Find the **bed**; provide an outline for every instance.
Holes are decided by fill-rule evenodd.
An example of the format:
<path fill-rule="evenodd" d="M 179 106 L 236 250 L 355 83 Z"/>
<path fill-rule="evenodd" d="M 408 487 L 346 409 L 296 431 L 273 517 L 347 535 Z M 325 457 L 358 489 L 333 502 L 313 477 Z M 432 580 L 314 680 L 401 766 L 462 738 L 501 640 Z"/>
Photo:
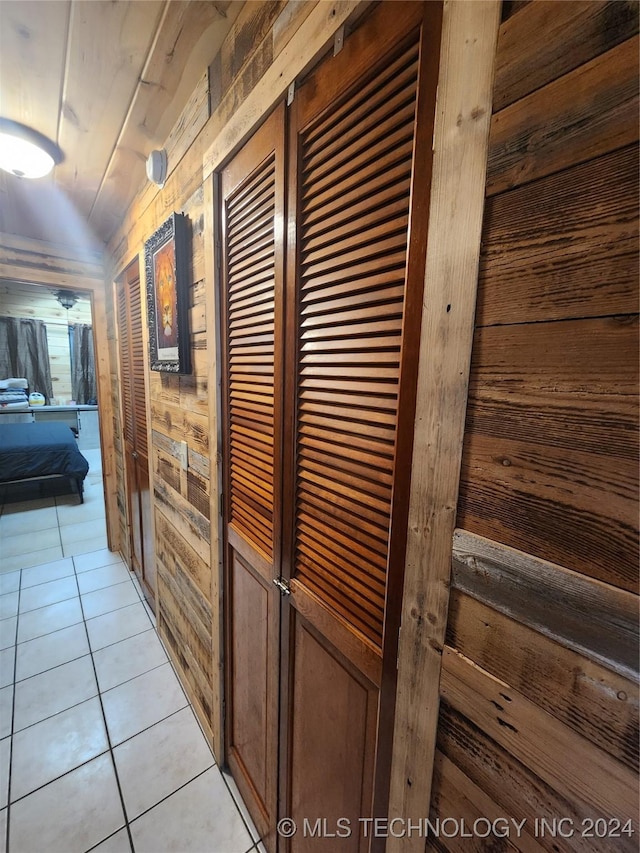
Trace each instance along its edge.
<path fill-rule="evenodd" d="M 55 477 L 67 479 L 76 486 L 81 504 L 83 500 L 83 483 L 89 468 L 88 462 L 78 449 L 74 435 L 69 427 L 61 423 L 0 424 L 0 484 L 12 484 Z"/>

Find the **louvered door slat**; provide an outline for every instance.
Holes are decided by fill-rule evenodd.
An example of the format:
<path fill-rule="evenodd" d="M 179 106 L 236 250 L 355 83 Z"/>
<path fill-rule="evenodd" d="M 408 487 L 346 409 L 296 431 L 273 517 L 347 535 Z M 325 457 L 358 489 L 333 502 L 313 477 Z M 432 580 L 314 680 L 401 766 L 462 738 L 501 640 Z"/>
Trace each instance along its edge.
<path fill-rule="evenodd" d="M 396 430 L 404 308 L 411 175 L 417 83 L 418 52 L 415 44 L 343 104 L 300 135 L 300 197 L 298 342 L 297 469 L 294 576 L 331 609 L 376 644 L 381 644 L 394 476 Z"/>
<path fill-rule="evenodd" d="M 227 363 L 229 367 L 228 391 L 230 423 L 229 463 L 230 505 L 229 519 L 244 538 L 271 558 L 273 553 L 273 517 L 274 337 L 275 333 L 274 296 L 274 259 L 275 161 L 272 155 L 226 202 Z"/>
<path fill-rule="evenodd" d="M 123 417 L 123 428 L 125 440 L 133 447 L 134 437 L 134 418 L 132 406 L 132 387 L 133 375 L 130 352 L 130 341 L 126 294 L 124 287 L 119 287 L 117 291 L 118 311 L 118 322 L 121 368 L 121 390 L 123 401 L 122 411 Z"/>
<path fill-rule="evenodd" d="M 377 104 L 386 103 L 410 81 L 413 86 L 417 78 L 417 59 L 419 51 L 418 46 L 414 46 L 388 64 L 384 74 L 374 78 L 359 89 L 358 94 L 333 110 L 329 119 L 308 130 L 305 136 L 305 152 L 308 158 L 318 150 L 322 151 L 330 144 L 341 138 L 352 128 L 356 131 L 364 117 L 371 114 Z"/>
<path fill-rule="evenodd" d="M 144 380 L 145 362 L 145 353 L 142 332 L 142 320 L 139 287 L 132 287 L 130 292 L 131 318 L 131 365 L 133 373 L 133 404 L 135 439 L 135 451 L 147 458 L 148 452 L 147 426 L 145 405 L 146 393 Z"/>

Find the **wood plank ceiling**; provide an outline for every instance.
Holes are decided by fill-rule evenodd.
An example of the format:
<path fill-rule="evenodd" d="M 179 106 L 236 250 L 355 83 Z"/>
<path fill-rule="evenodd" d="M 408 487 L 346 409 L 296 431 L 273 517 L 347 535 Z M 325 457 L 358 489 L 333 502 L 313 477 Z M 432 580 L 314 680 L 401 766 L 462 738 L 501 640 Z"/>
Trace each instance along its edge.
<path fill-rule="evenodd" d="M 30 183 L 0 171 L 0 231 L 57 242 L 70 242 L 61 222 L 42 213 L 57 208 L 56 197 L 62 191 L 101 243 L 108 240 L 146 178 L 145 163 L 151 149 L 162 148 L 184 105 L 221 46 L 242 5 L 238 0 L 91 0 L 1 0 L 0 5 L 0 115 L 27 124 L 58 143 L 66 158 L 49 177 Z M 70 210 L 65 201 L 61 209 Z"/>

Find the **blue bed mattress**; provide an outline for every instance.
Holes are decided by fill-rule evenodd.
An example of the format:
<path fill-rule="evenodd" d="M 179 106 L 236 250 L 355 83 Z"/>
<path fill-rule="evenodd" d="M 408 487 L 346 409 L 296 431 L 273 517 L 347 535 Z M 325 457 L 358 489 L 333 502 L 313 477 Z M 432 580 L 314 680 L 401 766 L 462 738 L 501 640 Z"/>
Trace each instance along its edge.
<path fill-rule="evenodd" d="M 60 423 L 0 424 L 0 483 L 54 475 L 72 478 L 81 484 L 89 469 L 89 464 L 78 449 L 74 435 L 69 427 Z"/>

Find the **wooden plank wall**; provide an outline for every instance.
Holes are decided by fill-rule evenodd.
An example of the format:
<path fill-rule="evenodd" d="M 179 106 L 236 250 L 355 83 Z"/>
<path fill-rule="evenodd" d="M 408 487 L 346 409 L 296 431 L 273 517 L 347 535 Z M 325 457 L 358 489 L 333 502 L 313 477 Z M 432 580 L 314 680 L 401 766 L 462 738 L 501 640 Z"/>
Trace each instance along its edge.
<path fill-rule="evenodd" d="M 638 549 L 637 526 L 638 470 L 638 5 L 634 2 L 534 2 L 505 4 L 498 42 L 477 309 L 447 632 L 440 687 L 441 701 L 431 811 L 432 819 L 454 816 L 468 821 L 501 816 L 526 821 L 520 839 L 513 833 L 493 849 L 558 850 L 637 850 L 638 770 Z M 481 839 L 429 838 L 428 850 L 481 849 Z M 559 838 L 534 820 L 569 818 L 574 832 Z M 600 819 L 604 837 L 597 837 L 590 820 Z M 619 831 L 632 818 L 633 836 Z"/>
<path fill-rule="evenodd" d="M 232 145 L 239 145 L 252 128 L 244 122 L 240 133 L 234 124 L 259 82 L 270 98 L 263 98 L 260 108 L 264 117 L 289 84 L 278 65 L 285 51 L 295 48 L 292 78 L 331 43 L 332 34 L 358 5 L 357 0 L 339 4 L 322 4 L 321 15 L 312 16 L 317 4 L 269 0 L 243 5 L 222 47 L 222 60 L 214 60 L 209 70 L 211 115 L 203 124 L 202 109 L 194 110 L 203 81 L 188 102 L 168 141 L 180 139 L 171 149 L 179 155 L 162 190 L 150 183 L 141 190 L 110 243 L 110 277 L 112 281 L 143 248 L 144 242 L 173 210 L 187 213 L 192 231 L 189 283 L 189 318 L 193 366 L 193 375 L 181 377 L 151 371 L 149 377 L 151 424 L 150 460 L 154 486 L 155 547 L 158 573 L 158 628 L 218 757 L 222 755 L 220 590 L 218 556 L 218 490 L 216 389 L 210 386 L 216 375 L 215 300 L 214 296 L 213 169 L 219 165 L 210 148 L 232 124 Z M 122 531 L 127 528 L 120 432 L 115 439 L 119 470 L 118 497 Z M 113 356 L 117 338 L 111 289 L 108 315 Z M 180 441 L 188 442 L 188 471 L 180 470 Z M 312 37 L 300 35 L 300 28 L 312 17 Z M 119 400 L 117 373 L 113 372 L 114 402 Z M 254 123 L 260 120 L 251 110 Z"/>
<path fill-rule="evenodd" d="M 54 399 L 61 404 L 69 402 L 72 398 L 71 369 L 68 326 L 75 323 L 91 325 L 91 303 L 88 294 L 79 294 L 77 303 L 67 311 L 57 301 L 54 293 L 57 288 L 50 288 L 18 282 L 4 281 L 0 283 L 0 316 L 18 318 L 38 318 L 46 324 L 47 338 Z"/>

